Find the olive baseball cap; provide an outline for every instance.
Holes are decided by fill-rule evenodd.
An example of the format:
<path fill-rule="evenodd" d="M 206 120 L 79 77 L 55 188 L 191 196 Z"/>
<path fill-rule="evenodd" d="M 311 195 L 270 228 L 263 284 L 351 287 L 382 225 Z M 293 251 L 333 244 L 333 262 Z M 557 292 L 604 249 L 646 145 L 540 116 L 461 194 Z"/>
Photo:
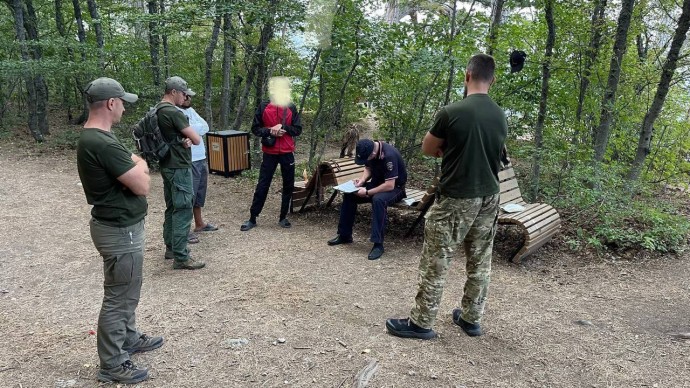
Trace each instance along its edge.
<path fill-rule="evenodd" d="M 165 86 L 166 90 L 177 90 L 182 92 L 190 96 L 196 95 L 196 93 L 189 88 L 187 82 L 182 78 L 178 76 L 174 76 L 169 78 L 165 82 Z"/>
<path fill-rule="evenodd" d="M 127 102 L 132 103 L 136 102 L 138 98 L 137 94 L 127 93 L 119 82 L 111 78 L 105 77 L 101 77 L 90 82 L 86 87 L 84 92 L 87 96 L 88 101 L 91 103 L 99 101 L 107 100 L 111 98 L 119 98 Z"/>
<path fill-rule="evenodd" d="M 355 163 L 358 165 L 364 165 L 368 161 L 369 157 L 374 151 L 374 142 L 370 139 L 362 139 L 357 142 L 356 148 Z"/>

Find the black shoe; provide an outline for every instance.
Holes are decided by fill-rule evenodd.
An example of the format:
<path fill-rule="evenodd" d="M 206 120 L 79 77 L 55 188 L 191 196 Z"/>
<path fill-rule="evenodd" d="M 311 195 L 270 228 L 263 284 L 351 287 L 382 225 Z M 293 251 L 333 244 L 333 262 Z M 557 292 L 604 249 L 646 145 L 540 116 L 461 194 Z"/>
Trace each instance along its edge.
<path fill-rule="evenodd" d="M 416 338 L 426 340 L 432 339 L 436 337 L 436 333 L 431 329 L 427 329 L 420 327 L 412 322 L 409 318 L 401 319 L 395 319 L 391 318 L 391 319 L 386 320 L 386 327 L 389 333 L 395 336 L 405 338 Z"/>
<path fill-rule="evenodd" d="M 163 337 L 158 336 L 154 337 L 151 337 L 143 333 L 139 338 L 136 343 L 131 346 L 127 347 L 123 347 L 123 350 L 127 352 L 131 355 L 137 353 L 145 352 L 153 350 L 159 348 L 163 345 L 164 341 Z"/>
<path fill-rule="evenodd" d="M 284 219 L 279 220 L 278 224 L 282 227 L 285 228 L 291 228 L 291 226 L 292 226 L 290 222 L 287 218 L 282 218 Z"/>
<path fill-rule="evenodd" d="M 376 260 L 380 258 L 384 252 L 384 248 L 382 244 L 374 244 L 374 245 L 368 256 L 369 261 L 370 260 Z"/>
<path fill-rule="evenodd" d="M 336 237 L 330 240 L 329 239 L 327 243 L 329 246 L 333 246 L 343 244 L 348 244 L 353 242 L 352 236 L 346 237 L 339 235 L 337 235 Z"/>
<path fill-rule="evenodd" d="M 110 369 L 100 369 L 97 375 L 98 380 L 102 382 L 117 382 L 125 384 L 134 384 L 148 379 L 148 368 L 138 367 L 131 362 L 131 360 L 127 360 L 122 364 Z"/>
<path fill-rule="evenodd" d="M 469 336 L 481 336 L 483 333 L 479 324 L 474 324 L 464 321 L 461 316 L 462 314 L 462 309 L 454 309 L 452 313 L 453 322 L 457 325 L 461 327 L 465 333 Z"/>
<path fill-rule="evenodd" d="M 167 247 L 166 248 L 164 256 L 165 259 L 168 260 L 174 259 L 174 255 L 172 249 Z"/>
<path fill-rule="evenodd" d="M 250 220 L 246 220 L 241 226 L 240 229 L 242 231 L 248 231 L 253 228 L 257 225 L 257 223 Z"/>

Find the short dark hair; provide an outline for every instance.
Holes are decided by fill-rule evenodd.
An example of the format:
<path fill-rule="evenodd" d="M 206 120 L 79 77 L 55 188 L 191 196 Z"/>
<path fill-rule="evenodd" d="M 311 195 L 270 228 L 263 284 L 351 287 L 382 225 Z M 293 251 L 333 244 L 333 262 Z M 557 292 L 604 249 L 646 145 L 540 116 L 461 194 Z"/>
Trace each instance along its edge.
<path fill-rule="evenodd" d="M 468 63 L 466 71 L 471 74 L 474 79 L 478 81 L 490 82 L 494 79 L 495 67 L 495 61 L 493 57 L 489 55 L 483 53 L 472 56 Z"/>
<path fill-rule="evenodd" d="M 89 102 L 89 110 L 93 110 L 102 108 L 103 107 L 107 104 L 108 100 L 99 100 L 101 101 Z"/>

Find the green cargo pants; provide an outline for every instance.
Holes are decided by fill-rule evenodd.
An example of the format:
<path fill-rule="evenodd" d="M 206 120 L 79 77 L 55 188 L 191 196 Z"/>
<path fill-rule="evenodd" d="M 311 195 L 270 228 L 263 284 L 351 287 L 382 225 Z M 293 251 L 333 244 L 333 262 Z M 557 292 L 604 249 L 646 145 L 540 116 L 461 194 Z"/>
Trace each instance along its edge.
<path fill-rule="evenodd" d="M 116 227 L 105 225 L 92 218 L 90 222 L 90 233 L 95 246 L 103 258 L 104 286 L 104 295 L 97 328 L 97 347 L 101 369 L 109 369 L 121 364 L 129 359 L 129 354 L 123 348 L 130 347 L 138 341 L 141 334 L 137 329 L 135 318 L 135 310 L 139 302 L 142 282 L 142 270 L 145 240 L 144 220 L 128 227 Z"/>
<path fill-rule="evenodd" d="M 410 317 L 413 322 L 422 328 L 432 328 L 435 322 L 444 287 L 446 277 L 455 249 L 461 241 L 465 250 L 467 279 L 464 288 L 464 293 L 461 303 L 462 319 L 471 323 L 479 323 L 483 314 L 490 280 L 492 252 L 498 212 L 499 194 L 479 198 L 457 198 L 443 197 L 432 206 L 426 215 L 423 250 L 419 266 L 419 286 L 416 298 L 416 306 L 411 310 Z"/>
<path fill-rule="evenodd" d="M 166 248 L 166 256 L 172 251 L 172 257 L 176 261 L 187 261 L 189 258 L 189 251 L 187 245 L 189 231 L 193 215 L 193 183 L 192 172 L 191 168 L 161 168 L 161 172 L 164 184 L 164 196 L 166 205 L 164 225 L 163 226 L 163 235 Z"/>

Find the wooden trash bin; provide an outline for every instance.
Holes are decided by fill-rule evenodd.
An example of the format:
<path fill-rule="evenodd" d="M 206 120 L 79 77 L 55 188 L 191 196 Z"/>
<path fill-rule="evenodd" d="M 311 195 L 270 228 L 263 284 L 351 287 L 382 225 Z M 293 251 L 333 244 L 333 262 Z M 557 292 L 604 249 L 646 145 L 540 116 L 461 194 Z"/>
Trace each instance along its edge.
<path fill-rule="evenodd" d="M 249 140 L 249 132 L 230 130 L 206 133 L 207 139 L 206 143 L 209 168 L 209 172 L 214 173 L 221 174 L 227 177 L 238 174 L 242 171 L 251 168 L 249 151 L 250 147 Z"/>

